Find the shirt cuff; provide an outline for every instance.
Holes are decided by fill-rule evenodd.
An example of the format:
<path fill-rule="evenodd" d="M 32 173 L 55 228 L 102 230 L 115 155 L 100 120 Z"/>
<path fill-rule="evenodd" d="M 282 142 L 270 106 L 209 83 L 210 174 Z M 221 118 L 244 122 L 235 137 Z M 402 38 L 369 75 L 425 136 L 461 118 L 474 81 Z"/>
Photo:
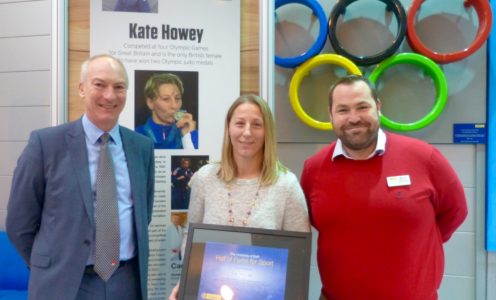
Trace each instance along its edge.
<path fill-rule="evenodd" d="M 182 137 L 183 150 L 184 149 L 190 149 L 194 150 L 195 148 L 193 143 L 192 138 L 190 133 L 188 133 Z"/>

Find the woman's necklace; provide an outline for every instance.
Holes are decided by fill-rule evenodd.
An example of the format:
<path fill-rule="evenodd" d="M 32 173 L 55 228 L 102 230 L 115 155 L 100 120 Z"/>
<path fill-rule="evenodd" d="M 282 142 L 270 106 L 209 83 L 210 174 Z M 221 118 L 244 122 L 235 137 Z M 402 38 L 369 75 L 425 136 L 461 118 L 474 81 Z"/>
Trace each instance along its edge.
<path fill-rule="evenodd" d="M 253 199 L 244 215 L 241 220 L 241 225 L 246 226 L 248 225 L 248 221 L 252 214 L 253 210 L 256 205 L 259 195 L 260 187 L 260 183 L 259 183 Z M 232 192 L 232 185 L 228 183 L 227 187 L 228 193 L 227 192 L 228 198 L 228 224 L 231 225 L 235 225 L 236 221 L 234 215 L 233 205 Z"/>

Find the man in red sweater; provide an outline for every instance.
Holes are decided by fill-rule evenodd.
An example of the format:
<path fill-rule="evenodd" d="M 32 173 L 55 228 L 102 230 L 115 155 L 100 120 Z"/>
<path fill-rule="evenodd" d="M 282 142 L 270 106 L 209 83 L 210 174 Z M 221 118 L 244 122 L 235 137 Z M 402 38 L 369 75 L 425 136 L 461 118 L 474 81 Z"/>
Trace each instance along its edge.
<path fill-rule="evenodd" d="M 463 188 L 456 174 L 448 162 L 436 148 L 422 141 L 382 131 L 379 126 L 380 102 L 373 87 L 368 80 L 360 76 L 350 75 L 338 80 L 331 88 L 329 94 L 329 114 L 338 140 L 327 146 L 306 161 L 301 178 L 301 183 L 307 199 L 312 224 L 319 232 L 317 255 L 318 265 L 323 285 L 321 299 L 334 300 L 435 300 L 443 276 L 444 264 L 443 243 L 447 241 L 467 215 L 467 206 Z"/>

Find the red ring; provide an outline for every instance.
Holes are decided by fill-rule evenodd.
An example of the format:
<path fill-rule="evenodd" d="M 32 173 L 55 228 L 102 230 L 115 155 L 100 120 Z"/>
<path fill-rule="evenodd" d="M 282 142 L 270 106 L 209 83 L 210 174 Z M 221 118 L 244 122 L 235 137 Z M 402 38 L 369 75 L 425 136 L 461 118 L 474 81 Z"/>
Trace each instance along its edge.
<path fill-rule="evenodd" d="M 474 7 L 478 15 L 479 25 L 475 39 L 469 47 L 459 51 L 450 53 L 440 53 L 427 48 L 420 40 L 415 31 L 415 17 L 420 7 L 425 0 L 413 0 L 407 14 L 407 39 L 410 46 L 414 51 L 422 54 L 430 58 L 440 64 L 444 64 L 453 62 L 464 59 L 472 54 L 482 46 L 487 39 L 491 30 L 492 20 L 492 14 L 491 7 L 488 0 L 465 0 L 464 6 L 467 7 L 471 5 Z"/>

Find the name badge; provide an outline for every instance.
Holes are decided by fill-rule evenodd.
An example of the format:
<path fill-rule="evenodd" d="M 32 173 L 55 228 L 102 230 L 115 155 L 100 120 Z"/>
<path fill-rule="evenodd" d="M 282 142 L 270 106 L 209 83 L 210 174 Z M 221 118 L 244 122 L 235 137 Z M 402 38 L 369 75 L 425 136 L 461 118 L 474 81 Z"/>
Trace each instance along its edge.
<path fill-rule="evenodd" d="M 412 184 L 411 183 L 410 176 L 408 175 L 400 175 L 398 176 L 393 176 L 387 177 L 387 183 L 388 187 L 408 186 Z"/>

